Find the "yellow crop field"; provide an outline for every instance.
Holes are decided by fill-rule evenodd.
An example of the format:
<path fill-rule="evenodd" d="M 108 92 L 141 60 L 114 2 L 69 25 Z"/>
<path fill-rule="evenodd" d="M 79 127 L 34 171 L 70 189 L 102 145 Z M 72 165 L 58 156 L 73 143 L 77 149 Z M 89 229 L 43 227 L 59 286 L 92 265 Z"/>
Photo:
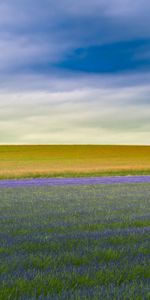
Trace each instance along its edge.
<path fill-rule="evenodd" d="M 146 174 L 150 174 L 150 146 L 112 146 L 90 145 L 39 145 L 32 146 L 28 146 L 0 146 L 0 179 L 9 178 L 21 178 L 44 177 L 60 177 L 91 176 L 114 175 Z"/>

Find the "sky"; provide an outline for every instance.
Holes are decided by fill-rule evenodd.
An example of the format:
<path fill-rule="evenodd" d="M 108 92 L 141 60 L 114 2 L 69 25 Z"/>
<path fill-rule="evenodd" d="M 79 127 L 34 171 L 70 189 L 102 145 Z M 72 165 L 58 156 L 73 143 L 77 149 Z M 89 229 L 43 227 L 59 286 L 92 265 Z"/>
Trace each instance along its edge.
<path fill-rule="evenodd" d="M 143 0 L 60 0 L 0 0 L 0 144 L 137 144 L 150 145 L 150 140 L 150 17 L 150 0 Z"/>

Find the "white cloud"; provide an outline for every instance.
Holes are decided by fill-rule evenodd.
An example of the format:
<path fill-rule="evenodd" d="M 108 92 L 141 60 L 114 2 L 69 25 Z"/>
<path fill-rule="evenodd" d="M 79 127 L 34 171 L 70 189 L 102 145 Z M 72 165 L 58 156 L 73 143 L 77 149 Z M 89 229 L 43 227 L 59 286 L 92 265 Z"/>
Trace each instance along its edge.
<path fill-rule="evenodd" d="M 57 143 L 97 143 L 101 144 L 106 143 L 140 143 L 149 143 L 150 119 L 150 103 L 147 99 L 147 95 L 150 91 L 150 86 L 114 87 L 104 86 L 102 82 L 100 87 L 89 86 L 89 87 L 83 85 L 80 89 L 74 88 L 74 82 L 72 82 L 69 91 L 67 85 L 65 91 L 65 87 L 68 83 L 63 83 L 63 91 L 33 91 L 13 92 L 9 93 L 5 91 L 1 91 L 0 98 L 0 139 L 1 143 L 9 143 L 12 131 L 13 143 L 46 143 L 50 144 Z"/>
<path fill-rule="evenodd" d="M 51 0 L 2 0 L 0 4 L 0 143 L 101 143 L 149 143 L 150 119 L 150 102 L 149 98 L 150 90 L 149 82 L 150 74 L 146 73 L 107 75 L 94 75 L 57 71 L 51 67 L 48 73 L 39 70 L 33 72 L 32 68 L 34 64 L 52 64 L 60 60 L 75 48 L 126 40 L 145 38 L 150 38 L 150 21 L 149 14 L 150 4 L 148 0 L 143 1 L 123 0 L 84 0 L 80 1 L 68 0 L 57 1 Z M 150 55 L 147 51 L 145 55 Z"/>

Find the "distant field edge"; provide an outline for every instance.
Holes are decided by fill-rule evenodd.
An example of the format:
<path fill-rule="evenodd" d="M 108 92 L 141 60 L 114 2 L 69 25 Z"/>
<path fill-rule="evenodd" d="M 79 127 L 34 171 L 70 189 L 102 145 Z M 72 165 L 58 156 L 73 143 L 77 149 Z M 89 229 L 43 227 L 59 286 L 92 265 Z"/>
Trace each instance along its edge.
<path fill-rule="evenodd" d="M 46 172 L 41 174 L 39 173 L 33 173 L 15 174 L 17 175 L 11 174 L 6 174 L 0 175 L 0 180 L 9 179 L 21 179 L 48 178 L 67 178 L 92 177 L 101 177 L 120 176 L 133 176 L 140 175 L 138 176 L 146 175 L 150 175 L 150 169 L 145 170 L 141 170 L 137 169 L 139 170 L 119 170 L 92 172 Z"/>

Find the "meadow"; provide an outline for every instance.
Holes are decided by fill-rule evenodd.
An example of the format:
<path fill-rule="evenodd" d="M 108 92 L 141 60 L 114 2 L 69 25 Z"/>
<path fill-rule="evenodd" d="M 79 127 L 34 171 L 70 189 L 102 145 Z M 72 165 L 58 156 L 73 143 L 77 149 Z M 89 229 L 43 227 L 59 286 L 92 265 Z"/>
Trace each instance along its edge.
<path fill-rule="evenodd" d="M 64 146 L 60 145 L 46 146 L 38 146 L 0 146 L 0 179 L 7 178 L 18 178 L 51 177 L 70 177 L 93 176 L 120 175 L 150 174 L 150 146 L 115 146 L 81 145 L 76 145 Z"/>
<path fill-rule="evenodd" d="M 143 300 L 150 299 L 150 184 L 146 183 L 133 184 L 94 185 L 72 186 L 59 186 L 0 188 L 0 204 L 1 216 L 0 220 L 1 238 L 0 254 L 1 258 L 0 275 L 1 289 L 0 300 L 58 300 L 96 299 L 129 300 Z"/>

